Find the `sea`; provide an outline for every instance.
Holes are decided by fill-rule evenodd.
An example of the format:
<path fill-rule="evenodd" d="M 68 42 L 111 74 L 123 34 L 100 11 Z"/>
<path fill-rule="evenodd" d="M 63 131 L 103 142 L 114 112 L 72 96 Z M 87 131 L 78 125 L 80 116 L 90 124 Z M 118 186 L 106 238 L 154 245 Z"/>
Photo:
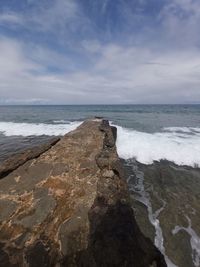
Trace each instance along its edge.
<path fill-rule="evenodd" d="M 112 124 L 117 126 L 118 130 L 117 147 L 119 156 L 126 159 L 135 157 L 139 162 L 147 164 L 151 163 L 155 160 L 166 159 L 174 162 L 179 165 L 200 165 L 200 105 L 87 105 L 79 105 L 75 106 L 0 106 L 0 162 L 11 154 L 15 153 L 27 147 L 32 146 L 45 141 L 51 136 L 63 135 L 77 127 L 84 120 L 95 116 L 99 116 L 109 120 Z"/>
<path fill-rule="evenodd" d="M 109 120 L 111 125 L 117 126 L 117 151 L 126 171 L 126 177 L 136 218 L 145 235 L 149 237 L 161 251 L 165 257 L 168 267 L 200 267 L 200 148 L 200 105 L 70 105 L 38 106 L 0 106 L 0 164 L 10 156 L 23 150 L 46 142 L 54 136 L 61 136 L 75 129 L 86 119 L 98 116 Z"/>

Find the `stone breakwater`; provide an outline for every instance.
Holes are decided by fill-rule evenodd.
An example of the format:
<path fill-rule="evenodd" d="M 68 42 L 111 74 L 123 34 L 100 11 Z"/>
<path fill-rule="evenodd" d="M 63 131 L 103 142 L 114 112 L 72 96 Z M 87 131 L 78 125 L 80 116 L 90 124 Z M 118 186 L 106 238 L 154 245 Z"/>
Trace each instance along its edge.
<path fill-rule="evenodd" d="M 0 168 L 0 267 L 7 267 L 27 266 L 31 267 L 46 266 L 81 266 L 85 267 L 106 266 L 123 266 L 146 267 L 150 266 L 165 267 L 166 263 L 163 256 L 150 240 L 144 236 L 137 225 L 131 205 L 122 166 L 117 154 L 115 145 L 116 137 L 116 128 L 109 126 L 109 122 L 101 119 L 86 120 L 82 125 L 59 140 L 54 140 L 48 144 L 22 153 L 4 162 Z"/>

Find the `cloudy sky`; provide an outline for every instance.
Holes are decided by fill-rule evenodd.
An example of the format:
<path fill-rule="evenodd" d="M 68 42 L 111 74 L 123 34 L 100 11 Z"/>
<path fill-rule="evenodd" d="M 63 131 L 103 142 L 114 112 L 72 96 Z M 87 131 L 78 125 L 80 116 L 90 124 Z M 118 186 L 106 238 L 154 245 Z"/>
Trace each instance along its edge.
<path fill-rule="evenodd" d="M 200 0 L 195 0 L 0 0 L 0 104 L 118 104 L 185 103 L 200 103 Z"/>

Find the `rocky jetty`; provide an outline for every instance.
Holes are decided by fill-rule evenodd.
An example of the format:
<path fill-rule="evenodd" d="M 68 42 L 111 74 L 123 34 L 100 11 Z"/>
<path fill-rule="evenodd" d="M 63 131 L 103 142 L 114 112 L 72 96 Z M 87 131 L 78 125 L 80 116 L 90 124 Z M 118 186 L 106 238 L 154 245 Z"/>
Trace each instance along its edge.
<path fill-rule="evenodd" d="M 0 168 L 0 267 L 10 267 L 27 266 L 32 267 L 47 266 L 81 266 L 85 267 L 110 266 L 123 266 L 146 267 L 150 266 L 165 267 L 166 265 L 163 255 L 155 247 L 150 239 L 144 236 L 137 225 L 131 205 L 122 166 L 117 154 L 115 145 L 116 133 L 116 128 L 109 126 L 109 122 L 101 119 L 95 119 L 86 121 L 74 131 L 69 133 L 59 140 L 54 140 L 46 146 L 25 152 L 6 161 Z"/>

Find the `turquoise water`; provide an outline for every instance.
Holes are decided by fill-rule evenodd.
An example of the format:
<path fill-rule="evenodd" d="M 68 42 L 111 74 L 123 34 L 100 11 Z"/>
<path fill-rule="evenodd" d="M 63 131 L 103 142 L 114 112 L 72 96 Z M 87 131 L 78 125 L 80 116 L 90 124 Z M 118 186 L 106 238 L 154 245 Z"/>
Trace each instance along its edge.
<path fill-rule="evenodd" d="M 103 117 L 118 127 L 118 141 L 117 143 L 119 155 L 125 159 L 135 157 L 140 161 L 144 163 L 148 163 L 163 158 L 174 161 L 178 164 L 185 164 L 192 165 L 195 163 L 200 163 L 200 105 L 101 105 L 79 106 L 0 106 L 0 161 L 9 155 L 27 147 L 43 142 L 53 135 L 62 135 L 78 126 L 84 120 L 96 116 Z"/>

